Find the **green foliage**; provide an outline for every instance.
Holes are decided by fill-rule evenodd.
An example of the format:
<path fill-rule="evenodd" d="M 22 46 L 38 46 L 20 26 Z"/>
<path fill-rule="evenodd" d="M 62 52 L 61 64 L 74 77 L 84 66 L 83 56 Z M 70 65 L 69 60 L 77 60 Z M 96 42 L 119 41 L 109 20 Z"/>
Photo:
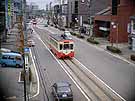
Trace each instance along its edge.
<path fill-rule="evenodd" d="M 75 36 L 78 35 L 74 32 L 70 32 L 72 36 L 73 35 Z"/>
<path fill-rule="evenodd" d="M 93 39 L 95 38 L 88 38 L 87 41 L 93 44 L 99 44 L 99 42 L 95 40 Z"/>
<path fill-rule="evenodd" d="M 132 54 L 130 57 L 131 60 L 135 61 L 135 55 Z"/>
<path fill-rule="evenodd" d="M 85 37 L 83 35 L 77 34 L 76 36 L 79 38 L 84 39 Z"/>
<path fill-rule="evenodd" d="M 105 47 L 108 48 L 106 49 L 114 53 L 119 53 L 117 54 L 122 53 L 121 50 L 113 46 L 109 46 Z"/>

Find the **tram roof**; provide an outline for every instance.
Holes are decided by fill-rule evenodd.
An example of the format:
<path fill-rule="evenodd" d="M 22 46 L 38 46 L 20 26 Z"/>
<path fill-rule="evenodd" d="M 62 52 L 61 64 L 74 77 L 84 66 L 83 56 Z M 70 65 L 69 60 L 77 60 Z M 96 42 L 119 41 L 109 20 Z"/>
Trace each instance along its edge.
<path fill-rule="evenodd" d="M 54 34 L 50 35 L 51 37 L 58 41 L 71 40 L 73 40 L 67 37 L 63 37 L 63 35 L 61 34 Z"/>

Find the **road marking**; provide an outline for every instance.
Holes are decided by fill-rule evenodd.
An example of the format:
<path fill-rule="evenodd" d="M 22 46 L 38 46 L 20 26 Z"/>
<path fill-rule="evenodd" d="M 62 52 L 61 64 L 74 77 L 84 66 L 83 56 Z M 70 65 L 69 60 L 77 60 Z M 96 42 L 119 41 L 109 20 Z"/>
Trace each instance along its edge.
<path fill-rule="evenodd" d="M 40 39 L 40 40 L 46 48 L 54 58 L 59 65 L 60 65 L 65 72 L 74 83 L 81 92 L 85 97 L 88 101 L 91 101 L 89 98 L 82 89 L 77 83 L 66 70 L 64 67 L 54 55 L 49 49 L 45 43 L 44 43 L 42 39 Z"/>
<path fill-rule="evenodd" d="M 113 54 L 106 50 L 94 45 L 92 45 L 83 40 L 79 39 L 75 37 L 74 38 L 90 46 L 95 48 L 100 51 L 102 51 L 112 56 L 125 62 L 133 66 L 135 66 L 135 64 L 129 61 L 122 57 L 118 55 Z"/>
<path fill-rule="evenodd" d="M 38 87 L 37 92 L 36 94 L 29 98 L 33 98 L 37 96 L 38 95 L 39 95 L 40 88 L 39 85 L 39 78 L 36 67 L 33 57 L 31 50 L 30 48 L 30 56 L 31 54 L 33 64 L 35 69 L 37 80 Z"/>
<path fill-rule="evenodd" d="M 34 59 L 37 59 L 35 58 L 37 57 L 33 56 Z"/>
<path fill-rule="evenodd" d="M 125 62 L 126 62 L 131 65 L 134 66 L 135 66 L 135 64 L 129 61 L 118 55 L 115 55 L 105 50 L 105 52 L 111 55 L 112 55 L 112 56 L 124 61 Z"/>
<path fill-rule="evenodd" d="M 81 66 L 89 72 L 102 83 L 108 88 L 115 94 L 119 97 L 124 101 L 126 101 L 124 98 L 115 91 L 102 80 L 98 77 L 90 70 L 85 66 L 78 60 L 75 58 L 74 58 Z"/>
<path fill-rule="evenodd" d="M 127 101 L 120 95 L 109 86 L 94 74 L 93 72 L 89 70 L 86 66 L 85 66 L 78 60 L 76 58 L 74 58 L 78 63 L 80 63 L 81 66 L 84 67 L 87 71 L 90 72 L 94 77 L 97 78 L 98 80 L 105 85 L 106 87 L 109 88 L 112 92 L 115 93 L 118 97 L 120 97 L 123 101 Z M 88 101 L 90 101 L 90 99 L 88 98 L 88 96 L 83 92 L 83 90 L 79 87 L 79 85 L 76 83 L 76 81 L 74 81 L 74 79 L 70 76 L 70 74 L 65 70 L 65 68 L 63 67 L 63 65 L 61 65 L 61 64 L 58 60 L 52 53 L 48 48 L 46 45 L 42 40 L 40 37 L 41 42 L 44 44 L 44 46 L 48 49 L 49 52 L 53 55 L 54 58 L 55 58 L 55 60 L 58 62 L 59 65 L 61 66 L 66 73 L 75 84 L 82 93 L 88 99 Z M 93 47 L 101 51 L 103 51 L 103 49 L 96 46 L 91 45 Z M 83 41 L 83 40 L 80 40 L 85 43 L 88 44 L 88 43 Z M 50 33 L 54 33 L 55 32 L 49 31 Z M 75 37 L 78 41 L 79 39 Z M 105 52 L 107 52 L 105 51 Z M 89 44 L 90 45 L 90 44 Z M 110 53 L 111 54 L 111 53 Z"/>

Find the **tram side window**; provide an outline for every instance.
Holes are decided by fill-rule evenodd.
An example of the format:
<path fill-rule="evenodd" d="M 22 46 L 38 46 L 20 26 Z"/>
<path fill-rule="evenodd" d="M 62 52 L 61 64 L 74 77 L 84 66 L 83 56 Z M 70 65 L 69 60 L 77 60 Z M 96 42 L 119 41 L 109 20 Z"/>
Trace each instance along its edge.
<path fill-rule="evenodd" d="M 60 44 L 60 50 L 62 50 L 62 44 Z"/>
<path fill-rule="evenodd" d="M 73 49 L 73 44 L 70 44 L 70 49 Z"/>
<path fill-rule="evenodd" d="M 58 46 L 57 42 L 51 39 L 50 38 L 50 42 L 57 48 L 58 48 Z"/>

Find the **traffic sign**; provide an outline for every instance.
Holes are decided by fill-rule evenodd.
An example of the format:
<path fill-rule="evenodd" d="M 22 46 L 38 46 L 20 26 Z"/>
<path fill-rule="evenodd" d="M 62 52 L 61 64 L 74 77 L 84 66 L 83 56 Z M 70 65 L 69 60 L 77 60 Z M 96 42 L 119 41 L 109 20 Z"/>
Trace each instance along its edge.
<path fill-rule="evenodd" d="M 28 48 L 24 48 L 24 52 L 30 52 L 30 49 Z"/>

